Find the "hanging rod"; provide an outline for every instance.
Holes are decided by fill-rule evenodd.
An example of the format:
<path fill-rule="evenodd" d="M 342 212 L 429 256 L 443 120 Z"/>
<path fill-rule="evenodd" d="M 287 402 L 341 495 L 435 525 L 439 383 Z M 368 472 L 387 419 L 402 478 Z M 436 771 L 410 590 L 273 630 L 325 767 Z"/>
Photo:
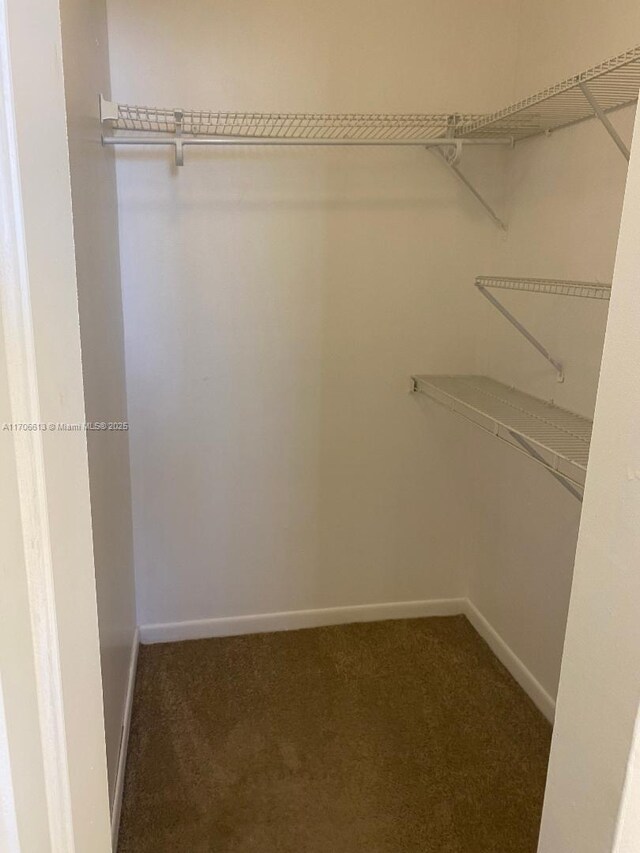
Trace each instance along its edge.
<path fill-rule="evenodd" d="M 475 281 L 475 286 L 480 292 L 556 370 L 558 383 L 564 381 L 563 365 L 558 359 L 554 358 L 544 346 L 488 289 L 498 289 L 603 300 L 609 300 L 611 292 L 611 284 L 604 283 L 535 278 L 513 278 L 478 276 Z"/>
<path fill-rule="evenodd" d="M 428 148 L 432 147 L 451 148 L 459 143 L 465 146 L 494 145 L 512 146 L 512 140 L 508 138 L 478 139 L 457 139 L 453 141 L 445 138 L 415 139 L 349 139 L 297 138 L 231 137 L 208 137 L 204 138 L 184 137 L 104 136 L 102 142 L 106 145 L 156 145 L 173 146 L 178 142 L 186 146 L 236 146 L 240 145 L 295 146 L 405 146 Z"/>

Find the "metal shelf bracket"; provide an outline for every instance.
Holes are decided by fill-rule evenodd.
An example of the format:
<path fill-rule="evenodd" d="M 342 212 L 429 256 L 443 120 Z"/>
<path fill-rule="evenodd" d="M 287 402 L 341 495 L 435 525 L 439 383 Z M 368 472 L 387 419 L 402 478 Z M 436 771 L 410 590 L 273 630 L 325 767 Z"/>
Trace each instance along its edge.
<path fill-rule="evenodd" d="M 111 122 L 117 122 L 119 117 L 118 103 L 107 100 L 101 93 L 99 96 L 99 107 L 101 124 L 108 121 Z"/>
<path fill-rule="evenodd" d="M 491 206 L 465 175 L 461 171 L 458 165 L 462 156 L 462 139 L 456 136 L 457 117 L 453 115 L 449 117 L 447 135 L 452 143 L 447 147 L 434 149 L 434 152 L 482 207 L 494 223 L 503 231 L 507 232 L 507 226 Z M 510 146 L 513 147 L 513 141 Z"/>
<path fill-rule="evenodd" d="M 180 167 L 184 165 L 184 144 L 182 138 L 184 112 L 180 110 L 174 110 L 175 132 L 175 154 L 176 166 Z"/>
<path fill-rule="evenodd" d="M 549 352 L 533 334 L 491 293 L 486 288 L 481 282 L 476 281 L 476 286 L 479 291 L 525 338 L 555 369 L 557 374 L 557 382 L 564 382 L 564 373 L 562 363 L 553 357 Z"/>
<path fill-rule="evenodd" d="M 553 477 L 571 494 L 582 504 L 583 498 L 583 493 L 575 486 L 565 478 L 548 466 L 541 454 L 537 451 L 533 445 L 520 435 L 510 430 L 509 433 L 515 442 L 528 454 L 536 461 L 544 465 L 549 474 Z"/>
<path fill-rule="evenodd" d="M 583 82 L 578 86 L 594 112 L 595 116 L 599 119 L 603 126 L 627 161 L 630 161 L 630 151 L 612 124 L 605 112 L 598 103 L 595 97 L 587 84 Z"/>
<path fill-rule="evenodd" d="M 459 157 L 455 158 L 447 157 L 446 150 L 435 149 L 435 153 L 439 158 L 448 168 L 452 173 L 466 188 L 469 192 L 483 208 L 493 222 L 503 231 L 507 232 L 507 226 L 504 221 L 500 219 L 496 212 L 458 167 Z"/>

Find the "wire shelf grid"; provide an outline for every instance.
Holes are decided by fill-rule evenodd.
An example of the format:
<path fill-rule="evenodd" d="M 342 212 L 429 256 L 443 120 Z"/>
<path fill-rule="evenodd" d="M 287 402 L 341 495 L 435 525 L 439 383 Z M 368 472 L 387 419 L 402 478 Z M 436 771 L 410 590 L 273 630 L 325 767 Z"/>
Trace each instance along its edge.
<path fill-rule="evenodd" d="M 640 88 L 640 45 L 618 56 L 492 114 L 439 113 L 379 114 L 221 112 L 160 108 L 105 102 L 108 112 L 103 118 L 116 135 L 130 133 L 129 142 L 160 135 L 181 136 L 186 140 L 262 140 L 340 143 L 416 143 L 443 140 L 449 137 L 478 144 L 499 141 L 514 142 L 609 112 L 637 101 Z"/>
<path fill-rule="evenodd" d="M 519 291 L 604 300 L 609 300 L 611 295 L 611 284 L 607 283 L 536 278 L 515 278 L 484 276 L 477 276 L 475 282 L 476 287 Z"/>
<path fill-rule="evenodd" d="M 501 110 L 474 120 L 460 128 L 460 135 L 464 138 L 485 138 L 508 135 L 516 141 L 532 136 L 571 125 L 593 117 L 594 111 L 580 86 L 586 84 L 604 113 L 624 107 L 637 101 L 640 88 L 640 45 L 598 65 Z"/>
<path fill-rule="evenodd" d="M 528 451 L 527 455 L 557 475 L 580 487 L 584 486 L 592 428 L 591 420 L 551 403 L 508 386 L 486 376 L 466 375 L 417 375 L 412 377 L 415 388 L 437 402 L 521 451 L 529 445 L 534 452 Z"/>
<path fill-rule="evenodd" d="M 424 114 L 249 113 L 179 110 L 117 104 L 117 113 L 110 121 L 113 130 L 142 133 L 173 134 L 180 132 L 187 137 L 209 137 L 326 140 L 427 140 L 442 137 L 480 117 L 475 115 Z"/>

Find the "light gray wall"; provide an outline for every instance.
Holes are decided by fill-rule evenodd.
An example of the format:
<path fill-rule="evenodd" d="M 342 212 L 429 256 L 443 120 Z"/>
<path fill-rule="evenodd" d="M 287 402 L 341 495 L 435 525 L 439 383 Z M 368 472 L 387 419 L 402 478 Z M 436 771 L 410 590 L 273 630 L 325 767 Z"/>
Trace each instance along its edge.
<path fill-rule="evenodd" d="M 61 0 L 65 85 L 68 119 L 72 193 L 86 415 L 89 422 L 118 422 L 127 420 L 121 289 L 120 285 L 116 186 L 113 152 L 101 147 L 97 101 L 99 92 L 109 95 L 109 61 L 105 2 L 101 0 Z M 89 431 L 88 444 L 91 500 L 110 795 L 113 795 L 131 649 L 135 628 L 135 611 L 128 433 Z"/>

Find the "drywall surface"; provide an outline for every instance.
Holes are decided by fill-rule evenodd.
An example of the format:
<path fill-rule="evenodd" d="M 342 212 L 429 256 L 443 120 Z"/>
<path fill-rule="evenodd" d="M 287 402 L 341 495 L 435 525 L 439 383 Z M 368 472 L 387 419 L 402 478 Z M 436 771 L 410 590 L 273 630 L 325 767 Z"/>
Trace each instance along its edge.
<path fill-rule="evenodd" d="M 605 344 L 583 514 L 580 527 L 554 735 L 540 841 L 540 853 L 574 850 L 584 853 L 638 849 L 637 822 L 629 796 L 637 789 L 633 755 L 634 731 L 640 700 L 640 621 L 637 614 L 640 597 L 639 553 L 640 473 L 640 380 L 639 376 L 640 272 L 640 154 L 637 137 L 632 154 L 614 276 L 614 287 Z M 625 777 L 628 786 L 621 810 Z"/>
<path fill-rule="evenodd" d="M 552 697 L 556 696 L 581 504 L 542 469 L 485 436 L 474 436 L 477 463 L 474 487 L 477 552 L 470 579 L 469 597 Z M 508 234 L 491 260 L 491 267 L 478 272 L 491 275 L 547 277 L 611 282 L 627 168 L 627 163 L 598 121 L 590 122 L 519 144 L 508 164 Z M 474 301 L 479 334 L 478 371 L 591 417 L 594 408 L 607 313 L 607 303 L 571 298 L 495 291 L 496 295 L 565 366 L 566 381 L 559 385 L 553 368 L 477 293 Z M 640 43 L 640 18 L 636 4 L 612 3 L 547 3 L 524 3 L 518 67 L 518 98 L 531 93 Z M 611 118 L 627 142 L 632 138 L 634 108 L 614 114 Z"/>
<path fill-rule="evenodd" d="M 113 152 L 102 148 L 97 104 L 99 91 L 108 94 L 109 70 L 106 13 L 104 0 L 61 0 L 61 10 L 75 242 L 86 414 L 88 422 L 127 422 L 122 305 L 119 270 L 116 185 Z M 136 627 L 128 438 L 127 432 L 94 430 L 87 433 L 93 532 L 110 792 L 113 796 L 132 640 Z"/>
<path fill-rule="evenodd" d="M 435 157 L 422 150 L 257 149 L 188 150 L 186 166 L 177 172 L 167 152 L 120 149 L 117 155 L 139 622 L 144 624 L 304 609 L 459 596 L 473 549 L 466 484 L 471 470 L 463 424 L 407 391 L 410 373 L 470 371 L 475 364 L 475 309 L 467 288 L 500 234 Z M 511 98 L 515 59 L 516 5 L 505 0 L 459 6 L 444 2 L 355 2 L 189 3 L 188 11 L 168 0 L 110 1 L 109 17 L 113 96 L 123 102 L 252 111 L 478 111 Z M 499 157 L 483 151 L 469 158 L 464 168 L 477 170 L 497 205 Z"/>
<path fill-rule="evenodd" d="M 518 99 L 582 71 L 636 46 L 640 39 L 640 8 L 635 0 L 522 0 L 516 87 Z"/>

